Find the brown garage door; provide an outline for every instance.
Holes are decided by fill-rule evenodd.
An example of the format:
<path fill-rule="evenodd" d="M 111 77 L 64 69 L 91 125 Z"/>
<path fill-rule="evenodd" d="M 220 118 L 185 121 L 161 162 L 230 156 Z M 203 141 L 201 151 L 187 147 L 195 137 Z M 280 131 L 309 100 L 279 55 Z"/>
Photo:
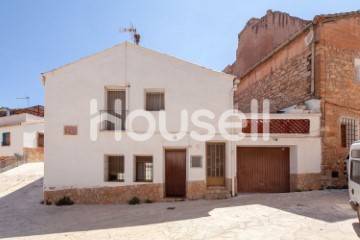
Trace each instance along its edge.
<path fill-rule="evenodd" d="M 250 147 L 239 147 L 237 150 L 237 169 L 238 191 L 241 192 L 263 192 L 270 193 L 289 192 L 289 168 L 289 148 L 269 147 L 270 148 Z"/>
<path fill-rule="evenodd" d="M 186 150 L 165 150 L 165 186 L 166 196 L 175 196 L 184 197 L 186 193 Z"/>

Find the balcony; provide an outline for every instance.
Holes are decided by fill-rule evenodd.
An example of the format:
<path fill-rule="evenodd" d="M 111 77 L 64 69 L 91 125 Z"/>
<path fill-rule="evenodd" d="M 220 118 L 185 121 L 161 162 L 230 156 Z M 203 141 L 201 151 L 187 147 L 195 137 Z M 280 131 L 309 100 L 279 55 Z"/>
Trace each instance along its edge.
<path fill-rule="evenodd" d="M 298 135 L 319 136 L 320 132 L 320 114 L 270 114 L 268 119 L 264 119 L 260 113 L 257 119 L 253 119 L 250 114 L 246 114 L 247 120 L 243 121 L 245 122 L 241 131 L 246 134 L 252 134 L 251 130 L 254 124 L 258 134 L 268 133 L 274 135 Z"/>
<path fill-rule="evenodd" d="M 127 110 L 116 111 L 114 110 L 101 110 L 100 113 L 101 122 L 100 125 L 100 131 L 121 131 L 125 130 L 125 126 L 127 113 Z"/>

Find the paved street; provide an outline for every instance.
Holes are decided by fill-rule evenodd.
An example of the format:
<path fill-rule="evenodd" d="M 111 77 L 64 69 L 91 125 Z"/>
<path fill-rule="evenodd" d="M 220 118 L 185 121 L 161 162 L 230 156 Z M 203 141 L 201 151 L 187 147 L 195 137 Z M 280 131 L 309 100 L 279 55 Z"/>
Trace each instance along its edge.
<path fill-rule="evenodd" d="M 43 163 L 34 163 L 21 166 L 0 175 L 0 238 L 27 239 L 170 239 L 334 239 L 357 239 L 360 234 L 360 227 L 355 214 L 348 205 L 348 194 L 346 190 L 332 190 L 282 194 L 255 194 L 241 195 L 233 199 L 208 201 L 204 200 L 169 203 L 161 203 L 143 204 L 134 206 L 126 205 L 78 205 L 61 207 L 41 205 Z"/>

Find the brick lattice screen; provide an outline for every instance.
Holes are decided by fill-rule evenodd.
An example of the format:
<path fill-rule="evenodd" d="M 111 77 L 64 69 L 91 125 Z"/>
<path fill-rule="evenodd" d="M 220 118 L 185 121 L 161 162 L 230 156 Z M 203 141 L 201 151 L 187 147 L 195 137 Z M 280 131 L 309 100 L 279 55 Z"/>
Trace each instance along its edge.
<path fill-rule="evenodd" d="M 268 133 L 287 134 L 309 134 L 310 132 L 310 120 L 308 119 L 275 119 L 267 120 L 259 119 L 254 121 L 258 122 L 257 123 L 258 127 L 258 133 L 263 133 L 263 125 L 264 121 L 270 121 L 270 132 Z M 243 134 L 244 133 L 251 133 L 251 119 L 249 119 L 248 118 L 246 127 L 242 129 Z"/>

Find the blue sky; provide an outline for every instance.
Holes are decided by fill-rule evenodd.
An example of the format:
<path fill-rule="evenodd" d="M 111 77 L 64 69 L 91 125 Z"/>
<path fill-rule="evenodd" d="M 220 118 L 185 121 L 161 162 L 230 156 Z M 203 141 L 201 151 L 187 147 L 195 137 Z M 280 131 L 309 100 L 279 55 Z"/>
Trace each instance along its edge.
<path fill-rule="evenodd" d="M 251 17 L 262 17 L 268 9 L 284 11 L 296 16 L 306 19 L 312 19 L 316 14 L 352 11 L 360 9 L 360 1 L 356 0 L 301 0 L 255 0 L 251 1 L 229 0 L 179 0 L 175 1 L 145 0 L 128 1 L 124 0 L 21 0 L 0 0 L 0 106 L 19 107 L 26 107 L 26 101 L 15 99 L 19 97 L 30 96 L 30 105 L 44 104 L 44 90 L 39 77 L 41 72 L 45 72 L 123 42 L 130 39 L 129 34 L 117 32 L 119 28 L 128 26 L 131 21 L 141 35 L 141 41 L 140 45 L 164 53 L 219 71 L 234 61 L 237 45 L 237 35 Z"/>

